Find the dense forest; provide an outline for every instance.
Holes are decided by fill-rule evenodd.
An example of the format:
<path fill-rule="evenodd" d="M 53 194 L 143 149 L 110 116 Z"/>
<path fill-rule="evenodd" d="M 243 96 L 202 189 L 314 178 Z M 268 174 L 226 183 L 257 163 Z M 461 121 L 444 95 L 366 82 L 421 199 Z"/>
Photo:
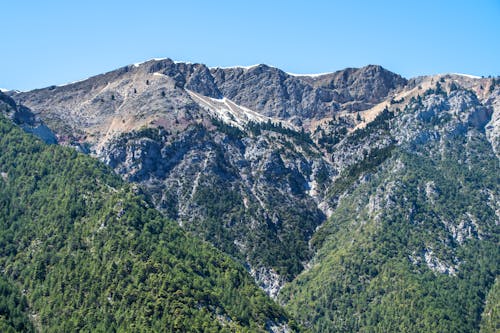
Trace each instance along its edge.
<path fill-rule="evenodd" d="M 182 331 L 201 332 L 260 331 L 271 325 L 285 324 L 288 320 L 283 310 L 258 289 L 243 267 L 209 245 L 185 233 L 174 223 L 165 219 L 153 208 L 149 200 L 136 186 L 127 184 L 103 164 L 72 149 L 54 145 L 47 145 L 27 134 L 4 119 L 0 119 L 0 251 L 1 280 L 0 327 L 2 331 L 31 331 L 35 329 L 46 332 Z"/>

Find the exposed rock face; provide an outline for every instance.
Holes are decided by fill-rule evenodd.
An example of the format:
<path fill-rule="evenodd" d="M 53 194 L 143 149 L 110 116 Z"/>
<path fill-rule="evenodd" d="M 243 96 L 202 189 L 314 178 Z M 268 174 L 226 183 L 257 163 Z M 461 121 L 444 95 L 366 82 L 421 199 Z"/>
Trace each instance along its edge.
<path fill-rule="evenodd" d="M 33 108 L 44 115 L 45 121 L 60 133 L 64 132 L 76 137 L 72 139 L 89 141 L 83 132 L 96 132 L 100 134 L 126 131 L 165 117 L 168 124 L 175 119 L 178 123 L 191 118 L 192 114 L 200 106 L 188 95 L 187 90 L 209 97 L 220 99 L 224 97 L 265 116 L 298 124 L 312 120 L 333 116 L 337 111 L 358 111 L 367 109 L 399 92 L 406 83 L 405 79 L 378 66 L 369 66 L 359 69 L 349 69 L 316 77 L 290 75 L 278 69 L 264 65 L 247 68 L 208 69 L 205 65 L 177 63 L 169 59 L 148 61 L 141 64 L 128 66 L 78 82 L 62 86 L 55 86 L 18 94 L 15 97 L 19 102 Z"/>
<path fill-rule="evenodd" d="M 225 96 L 237 103 L 255 110 L 267 116 L 272 116 L 284 119 L 294 116 L 307 116 L 312 117 L 317 113 L 325 113 L 328 111 L 334 111 L 324 106 L 320 106 L 317 102 L 317 97 L 312 86 L 298 78 L 287 74 L 279 69 L 263 65 L 259 65 L 248 69 L 238 68 L 221 69 L 217 68 L 211 71 L 217 84 Z"/>
<path fill-rule="evenodd" d="M 185 84 L 184 76 L 173 62 L 155 61 L 150 61 L 136 66 L 127 66 L 112 72 L 96 76 L 84 81 L 58 87 L 54 86 L 15 95 L 16 100 L 25 105 L 34 107 L 35 112 L 41 115 L 48 125 L 58 133 L 63 141 L 91 142 L 97 146 L 115 135 L 145 126 L 149 126 L 156 121 L 162 125 L 176 124 L 178 128 L 182 129 L 187 121 L 192 119 L 191 111 L 199 109 L 185 90 L 178 87 Z"/>
<path fill-rule="evenodd" d="M 374 65 L 370 65 L 359 69 L 348 69 L 336 72 L 330 75 L 322 75 L 317 81 L 316 86 L 332 89 L 340 95 L 348 96 L 340 103 L 346 103 L 350 101 L 357 101 L 373 105 L 380 102 L 389 96 L 395 90 L 399 90 L 406 85 L 407 80 L 398 75 L 387 70 L 380 66 Z"/>
<path fill-rule="evenodd" d="M 22 105 L 17 105 L 13 99 L 1 92 L 0 93 L 0 114 L 5 116 L 21 127 L 27 132 L 33 133 L 47 143 L 52 144 L 57 143 L 57 139 L 53 132 L 47 127 L 39 117 L 32 113 L 30 109 Z"/>
<path fill-rule="evenodd" d="M 247 262 L 253 267 L 271 267 L 282 276 L 279 286 L 302 270 L 302 262 L 309 260 L 311 254 L 306 242 L 312 235 L 316 227 L 324 221 L 325 216 L 318 206 L 317 198 L 307 195 L 308 183 L 317 176 L 312 166 L 321 167 L 327 172 L 333 172 L 328 164 L 318 157 L 319 152 L 312 144 L 299 141 L 272 131 L 262 131 L 259 136 L 239 137 L 225 134 L 221 128 L 208 128 L 201 125 L 193 125 L 177 135 L 168 135 L 166 130 L 159 129 L 129 133 L 110 141 L 99 154 L 102 159 L 129 180 L 145 184 L 160 210 L 177 219 L 184 227 L 201 235 L 229 253 Z M 279 289 L 262 273 L 257 278 L 275 294 Z M 305 146 L 310 152 L 301 151 Z"/>
<path fill-rule="evenodd" d="M 188 89 L 205 96 L 216 98 L 220 98 L 222 95 L 214 81 L 209 69 L 204 64 L 196 64 L 176 63 L 169 59 L 164 59 L 152 63 L 149 69 L 149 73 L 160 73 L 174 79 L 177 87 Z"/>
<path fill-rule="evenodd" d="M 414 108 L 420 111 L 413 113 L 408 113 L 398 118 L 393 131 L 395 139 L 400 143 L 409 143 L 415 146 L 425 144 L 429 141 L 437 141 L 447 138 L 465 135 L 471 128 L 479 131 L 484 132 L 486 124 L 490 121 L 492 113 L 491 109 L 482 105 L 474 94 L 470 92 L 460 90 L 444 94 L 432 95 L 409 104 L 407 108 Z"/>
<path fill-rule="evenodd" d="M 296 76 L 262 64 L 248 68 L 208 68 L 204 65 L 179 63 L 164 59 L 128 66 L 69 85 L 11 94 L 17 102 L 28 107 L 57 133 L 60 142 L 86 148 L 128 180 L 142 184 L 152 196 L 157 207 L 182 225 L 248 265 L 258 283 L 274 297 L 285 281 L 291 280 L 306 267 L 316 248 L 308 243 L 316 231 L 334 211 L 339 200 L 360 184 L 367 181 L 390 156 L 395 147 L 416 151 L 424 145 L 436 145 L 432 153 L 439 154 L 447 149 L 446 142 L 451 138 L 467 138 L 471 143 L 465 151 L 473 157 L 473 137 L 485 132 L 498 155 L 498 88 L 490 94 L 479 88 L 488 81 L 451 75 L 417 78 L 409 81 L 378 66 L 369 66 L 317 76 Z M 372 217 L 380 216 L 381 207 L 391 207 L 397 200 L 383 190 L 371 196 L 368 205 Z M 457 242 L 481 234 L 467 224 L 446 226 Z M 433 186 L 421 190 L 431 200 L 435 200 Z M 493 193 L 491 203 L 497 199 L 497 193 Z"/>
<path fill-rule="evenodd" d="M 497 157 L 500 159 L 500 87 L 495 88 L 491 94 L 486 101 L 486 105 L 492 109 L 492 114 L 491 119 L 486 128 L 486 132 L 488 139 L 491 143 Z"/>
<path fill-rule="evenodd" d="M 344 110 L 353 111 L 365 110 L 386 99 L 392 94 L 400 90 L 406 83 L 405 79 L 378 66 L 369 66 L 359 69 L 348 69 L 315 77 L 290 75 L 278 69 L 264 65 L 259 65 L 247 69 L 241 68 L 234 68 L 224 69 L 216 68 L 211 70 L 216 82 L 224 96 L 242 105 L 260 112 L 265 115 L 285 119 L 296 117 L 300 119 L 318 119 L 331 116 L 336 112 Z"/>

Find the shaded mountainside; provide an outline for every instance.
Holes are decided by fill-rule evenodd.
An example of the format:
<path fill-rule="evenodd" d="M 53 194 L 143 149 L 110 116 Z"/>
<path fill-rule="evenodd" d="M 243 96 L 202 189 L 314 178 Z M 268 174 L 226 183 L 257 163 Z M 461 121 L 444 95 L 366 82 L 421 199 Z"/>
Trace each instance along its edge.
<path fill-rule="evenodd" d="M 76 83 L 11 94 L 16 108 L 25 108 L 54 131 L 60 144 L 72 146 L 100 159 L 127 180 L 136 184 L 151 198 L 151 204 L 186 229 L 214 245 L 245 266 L 262 289 L 280 301 L 305 326 L 316 332 L 341 331 L 408 331 L 431 332 L 478 331 L 480 327 L 494 327 L 498 297 L 490 289 L 498 275 L 499 195 L 500 80 L 447 74 L 407 79 L 374 65 L 319 75 L 294 75 L 266 65 L 228 68 L 209 68 L 202 64 L 186 64 L 163 59 L 132 65 Z"/>
<path fill-rule="evenodd" d="M 136 186 L 128 185 L 100 162 L 69 149 L 54 145 L 48 146 L 19 130 L 2 118 L 0 122 L 0 241 L 1 290 L 0 325 L 8 331 L 7 326 L 19 330 L 28 330 L 32 325 L 26 320 L 27 314 L 38 330 L 51 332 L 72 331 L 179 331 L 260 331 L 287 326 L 287 318 L 284 312 L 256 287 L 244 268 L 207 244 L 186 234 L 174 223 L 163 218 Z M 23 296 L 13 288 L 13 284 L 23 292 Z"/>

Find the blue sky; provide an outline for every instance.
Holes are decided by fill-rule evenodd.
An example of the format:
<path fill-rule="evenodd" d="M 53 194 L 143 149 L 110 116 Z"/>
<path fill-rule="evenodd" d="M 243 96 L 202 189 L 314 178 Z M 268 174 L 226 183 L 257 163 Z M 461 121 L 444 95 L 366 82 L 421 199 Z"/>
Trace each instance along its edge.
<path fill-rule="evenodd" d="M 129 64 L 153 58 L 166 57 L 181 61 L 200 62 L 212 66 L 250 65 L 257 63 L 266 63 L 294 73 L 313 73 L 333 71 L 347 67 L 358 67 L 370 64 L 379 64 L 406 77 L 447 72 L 455 72 L 479 75 L 500 75 L 500 0 L 450 1 L 446 0 L 392 1 L 291 1 L 270 0 L 236 1 L 201 1 L 187 0 L 165 1 L 93 1 L 33 1 L 2 1 L 0 25 L 0 88 L 25 90 L 78 80 Z"/>

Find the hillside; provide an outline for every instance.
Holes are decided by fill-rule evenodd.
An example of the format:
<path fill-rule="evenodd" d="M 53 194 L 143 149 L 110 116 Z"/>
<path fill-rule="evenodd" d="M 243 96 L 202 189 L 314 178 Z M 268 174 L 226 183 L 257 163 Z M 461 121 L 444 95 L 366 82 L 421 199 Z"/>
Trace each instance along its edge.
<path fill-rule="evenodd" d="M 359 186 L 340 199 L 339 203 L 331 217 L 313 237 L 312 243 L 318 250 L 310 268 L 297 277 L 282 293 L 281 300 L 306 326 L 317 332 L 381 332 L 390 331 L 413 332 L 471 332 L 479 330 L 485 298 L 499 273 L 500 252 L 499 247 L 499 164 L 485 136 L 483 123 L 474 122 L 486 110 L 474 104 L 475 98 L 470 92 L 454 91 L 449 94 L 430 92 L 423 98 L 412 103 L 401 113 L 385 120 L 388 130 L 386 134 L 399 143 L 381 165 L 364 174 Z M 364 133 L 368 135 L 375 128 L 369 126 Z"/>
<path fill-rule="evenodd" d="M 207 244 L 183 232 L 176 224 L 163 218 L 136 186 L 126 184 L 107 167 L 98 161 L 69 149 L 54 145 L 46 145 L 18 129 L 1 116 L 0 121 L 0 245 L 0 254 L 2 302 L 0 306 L 0 326 L 7 331 L 8 326 L 20 331 L 32 330 L 31 322 L 39 331 L 50 332 L 75 331 L 107 332 L 114 331 L 262 331 L 287 325 L 287 318 L 284 312 L 256 287 L 243 267 Z"/>

